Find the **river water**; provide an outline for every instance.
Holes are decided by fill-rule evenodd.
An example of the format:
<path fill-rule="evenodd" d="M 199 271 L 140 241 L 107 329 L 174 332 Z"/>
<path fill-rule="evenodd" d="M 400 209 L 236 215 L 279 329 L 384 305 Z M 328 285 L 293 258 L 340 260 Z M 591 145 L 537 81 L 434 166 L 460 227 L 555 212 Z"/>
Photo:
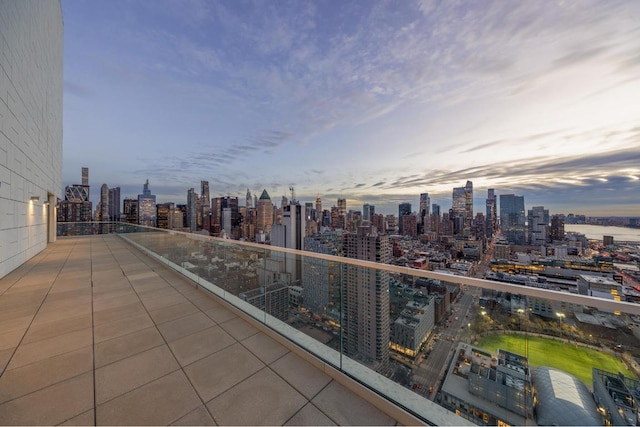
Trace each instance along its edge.
<path fill-rule="evenodd" d="M 589 239 L 595 239 L 602 240 L 604 235 L 608 235 L 613 236 L 615 242 L 640 242 L 640 229 L 612 226 L 585 225 L 575 224 L 564 224 L 565 231 L 569 231 L 582 233 Z"/>

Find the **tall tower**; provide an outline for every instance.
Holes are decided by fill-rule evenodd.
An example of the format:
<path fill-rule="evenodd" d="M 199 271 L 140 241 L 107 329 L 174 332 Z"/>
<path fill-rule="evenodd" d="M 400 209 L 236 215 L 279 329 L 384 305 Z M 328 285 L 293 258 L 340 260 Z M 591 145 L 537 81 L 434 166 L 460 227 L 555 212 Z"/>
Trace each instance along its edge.
<path fill-rule="evenodd" d="M 192 233 L 197 230 L 197 200 L 198 196 L 195 192 L 194 188 L 189 188 L 187 196 L 187 207 L 186 224 Z"/>
<path fill-rule="evenodd" d="M 321 199 L 319 195 L 317 195 L 315 203 L 316 214 L 317 220 L 319 226 L 323 225 L 323 217 L 322 204 Z"/>
<path fill-rule="evenodd" d="M 471 181 L 467 181 L 465 187 L 457 187 L 453 189 L 452 204 L 453 221 L 461 221 L 463 225 L 463 229 L 470 229 L 473 216 L 473 185 Z M 461 235 L 463 230 L 457 230 Z"/>
<path fill-rule="evenodd" d="M 109 188 L 109 197 L 108 195 L 109 203 L 109 221 L 120 221 L 121 208 L 120 210 L 121 202 L 120 187 Z"/>
<path fill-rule="evenodd" d="M 256 231 L 261 232 L 270 233 L 272 228 L 273 220 L 273 205 L 271 201 L 270 197 L 265 188 L 258 201 L 257 206 L 257 224 Z"/>
<path fill-rule="evenodd" d="M 246 205 L 245 203 L 246 208 L 252 208 L 253 206 L 253 198 L 249 189 L 247 187 L 246 198 Z"/>
<path fill-rule="evenodd" d="M 398 213 L 399 211 L 398 218 L 399 234 L 403 234 L 404 233 L 403 222 L 403 216 L 411 214 L 412 210 L 411 203 L 405 202 L 400 204 L 399 203 Z"/>
<path fill-rule="evenodd" d="M 372 369 L 380 371 L 388 365 L 389 355 L 390 322 L 389 301 L 389 273 L 385 270 L 377 270 L 345 264 L 344 269 L 345 285 L 342 290 L 342 309 L 343 319 L 341 323 L 343 330 L 342 342 L 345 353 L 349 356 L 367 363 Z M 387 235 L 379 235 L 371 225 L 363 225 L 358 228 L 357 233 L 345 233 L 343 237 L 343 253 L 345 257 L 382 263 L 390 262 L 389 239 Z"/>
<path fill-rule="evenodd" d="M 565 236 L 564 225 L 564 218 L 561 216 L 556 214 L 551 217 L 550 236 L 550 241 L 560 241 L 564 240 Z"/>
<path fill-rule="evenodd" d="M 525 244 L 526 239 L 525 230 L 525 219 L 524 197 L 511 194 L 500 195 L 500 228 L 502 233 L 511 244 L 521 245 Z"/>
<path fill-rule="evenodd" d="M 209 186 L 209 182 L 204 179 L 201 183 L 200 206 L 200 214 L 202 219 L 201 221 L 202 229 L 206 230 L 210 230 L 210 222 L 211 202 Z"/>
<path fill-rule="evenodd" d="M 494 189 L 488 189 L 488 193 L 486 201 L 486 234 L 487 238 L 491 239 L 496 231 L 497 223 L 497 200 Z"/>
<path fill-rule="evenodd" d="M 100 221 L 109 221 L 109 189 L 106 183 L 101 186 L 100 199 Z"/>
<path fill-rule="evenodd" d="M 428 193 L 421 193 L 420 196 L 419 211 L 419 215 L 418 219 L 420 226 L 420 232 L 423 233 L 430 231 L 430 198 Z"/>
<path fill-rule="evenodd" d="M 338 198 L 337 203 L 337 209 L 338 207 L 337 215 L 338 213 L 337 220 L 337 228 L 346 229 L 347 227 L 346 215 L 347 211 L 346 200 L 345 198 Z"/>
<path fill-rule="evenodd" d="M 156 207 L 156 195 L 151 194 L 148 178 L 143 186 L 143 193 L 138 195 L 138 224 L 152 227 L 156 227 L 157 212 Z"/>

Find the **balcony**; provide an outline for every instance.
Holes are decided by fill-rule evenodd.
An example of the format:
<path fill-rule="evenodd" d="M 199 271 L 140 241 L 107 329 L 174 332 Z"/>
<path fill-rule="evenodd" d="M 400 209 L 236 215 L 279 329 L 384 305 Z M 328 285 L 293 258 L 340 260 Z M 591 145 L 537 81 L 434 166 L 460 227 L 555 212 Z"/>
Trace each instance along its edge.
<path fill-rule="evenodd" d="M 534 336 L 543 335 L 577 346 L 598 347 L 598 338 L 583 333 L 607 330 L 581 325 L 575 330 L 570 327 L 570 318 L 619 320 L 615 331 L 628 340 L 623 343 L 634 354 L 637 340 L 631 331 L 620 332 L 622 324 L 631 324 L 640 313 L 638 305 L 567 293 L 392 266 L 129 225 L 125 224 L 60 224 L 58 241 L 0 281 L 0 424 L 137 425 L 258 425 L 373 425 L 418 424 L 459 425 L 501 414 L 511 416 L 503 407 L 489 415 L 450 398 L 461 380 L 445 374 L 456 371 L 456 349 L 497 333 Z M 375 350 L 357 347 L 347 329 L 358 315 L 341 290 L 324 285 L 356 279 L 362 269 L 385 270 L 392 279 L 391 294 L 400 292 L 400 281 L 432 280 L 462 292 L 413 358 L 403 355 L 402 345 L 394 344 L 390 362 L 375 359 Z M 535 329 L 532 312 L 515 306 L 528 298 L 536 308 L 582 307 L 591 314 L 557 316 L 555 311 L 546 335 Z M 287 284 L 294 284 L 299 279 L 306 301 L 293 311 Z M 513 295 L 507 315 L 497 306 L 505 295 Z M 401 366 L 412 368 L 411 381 L 397 376 Z M 511 418 L 529 424 L 534 420 Z"/>

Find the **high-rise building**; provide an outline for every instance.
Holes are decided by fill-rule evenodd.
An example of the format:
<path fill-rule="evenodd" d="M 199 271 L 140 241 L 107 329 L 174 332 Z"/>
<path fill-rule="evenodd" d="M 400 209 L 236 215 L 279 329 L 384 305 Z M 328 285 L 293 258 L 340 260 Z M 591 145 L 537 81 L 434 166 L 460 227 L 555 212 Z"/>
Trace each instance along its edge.
<path fill-rule="evenodd" d="M 109 221 L 109 189 L 106 183 L 101 186 L 100 199 L 100 210 L 99 208 L 100 213 L 99 218 L 96 218 L 96 220 L 101 221 Z"/>
<path fill-rule="evenodd" d="M 430 208 L 430 198 L 428 193 L 420 193 L 419 211 L 419 215 L 418 219 L 419 225 L 420 230 L 419 231 L 422 235 L 426 232 L 430 231 Z"/>
<path fill-rule="evenodd" d="M 59 222 L 86 222 L 92 220 L 92 203 L 89 198 L 89 192 L 90 188 L 88 184 L 83 184 L 79 185 L 75 184 L 70 186 L 65 186 L 64 200 L 59 203 L 57 218 Z M 82 182 L 88 182 L 88 168 L 82 168 Z"/>
<path fill-rule="evenodd" d="M 269 195 L 265 189 L 264 189 L 258 201 L 257 206 L 257 221 L 256 232 L 258 233 L 263 232 L 269 234 L 271 231 L 273 223 L 273 214 L 274 208 L 271 200 Z"/>
<path fill-rule="evenodd" d="M 347 213 L 346 198 L 338 198 L 337 203 L 337 221 L 336 228 L 347 229 L 348 224 L 347 223 L 346 215 Z"/>
<path fill-rule="evenodd" d="M 197 201 L 198 197 L 195 192 L 194 188 L 189 188 L 187 196 L 187 204 L 186 221 L 186 225 L 192 233 L 197 230 Z"/>
<path fill-rule="evenodd" d="M 151 227 L 156 227 L 156 217 L 157 213 L 156 208 L 156 196 L 152 194 L 149 188 L 148 178 L 143 187 L 143 193 L 138 195 L 138 224 Z"/>
<path fill-rule="evenodd" d="M 200 223 L 202 229 L 209 231 L 210 229 L 210 221 L 211 201 L 208 181 L 203 180 L 201 183 L 200 208 L 201 217 L 202 219 Z"/>
<path fill-rule="evenodd" d="M 245 202 L 245 206 L 246 208 L 250 208 L 254 207 L 253 204 L 253 198 L 249 189 L 248 187 L 247 189 Z"/>
<path fill-rule="evenodd" d="M 123 204 L 123 211 L 126 223 L 138 224 L 138 199 L 125 198 Z"/>
<path fill-rule="evenodd" d="M 414 237 L 417 237 L 418 224 L 417 221 L 417 217 L 414 213 L 410 213 L 402 216 L 401 224 L 402 224 L 403 235 Z"/>
<path fill-rule="evenodd" d="M 450 213 L 450 217 L 454 222 L 461 218 L 462 227 L 460 229 L 456 234 L 463 234 L 465 229 L 470 229 L 473 216 L 473 185 L 471 181 L 467 181 L 465 187 L 457 187 L 453 189 L 452 202 L 452 209 Z"/>
<path fill-rule="evenodd" d="M 341 321 L 340 291 L 341 281 L 341 264 L 338 262 L 309 257 L 303 257 L 303 276 L 302 281 L 304 306 L 314 314 L 337 323 Z M 311 252 L 338 256 L 342 254 L 342 233 L 335 231 L 331 231 L 322 234 L 318 234 L 304 239 L 304 250 Z"/>
<path fill-rule="evenodd" d="M 120 187 L 109 188 L 108 198 L 109 208 L 109 221 L 119 221 L 120 219 L 121 210 L 120 208 L 121 204 Z"/>
<path fill-rule="evenodd" d="M 399 234 L 404 234 L 403 223 L 403 216 L 411 214 L 412 210 L 411 203 L 405 202 L 399 204 L 398 211 L 399 213 L 398 218 Z"/>
<path fill-rule="evenodd" d="M 550 239 L 552 242 L 559 241 L 563 241 L 565 237 L 564 222 L 564 218 L 559 215 L 553 215 L 551 218 L 550 235 Z"/>
<path fill-rule="evenodd" d="M 343 330 L 342 341 L 344 352 L 349 356 L 362 361 L 375 370 L 380 370 L 388 365 L 389 355 L 390 322 L 389 303 L 389 273 L 385 270 L 377 270 L 344 264 L 344 282 L 342 306 L 343 320 L 341 325 Z M 390 262 L 389 236 L 380 235 L 369 225 L 361 225 L 355 233 L 346 233 L 343 237 L 343 253 L 345 257 L 382 263 Z"/>
<path fill-rule="evenodd" d="M 528 241 L 530 245 L 543 245 L 549 241 L 549 221 L 550 223 L 549 211 L 542 206 L 536 206 L 529 210 L 527 219 L 528 229 Z"/>
<path fill-rule="evenodd" d="M 0 154 L 0 256 L 0 278 L 4 276 L 46 248 L 48 242 L 56 242 L 56 199 L 62 191 L 62 151 L 63 41 L 63 23 L 60 1 L 0 1 Z"/>
<path fill-rule="evenodd" d="M 486 234 L 487 238 L 491 239 L 495 233 L 497 225 L 497 200 L 494 189 L 488 189 L 488 193 L 486 201 Z"/>
<path fill-rule="evenodd" d="M 375 206 L 367 203 L 363 205 L 362 218 L 362 220 L 367 221 L 372 221 L 372 220 L 375 215 Z"/>
<path fill-rule="evenodd" d="M 317 221 L 319 225 L 323 225 L 323 215 L 322 204 L 320 196 L 318 195 L 315 202 L 315 206 L 317 218 Z"/>
<path fill-rule="evenodd" d="M 508 194 L 504 195 L 500 195 L 500 228 L 502 233 L 511 244 L 522 245 L 526 243 L 525 224 L 526 216 L 525 218 L 524 197 L 522 196 L 517 196 L 513 194 Z"/>
<path fill-rule="evenodd" d="M 156 205 L 157 211 L 157 227 L 161 229 L 170 229 L 172 224 L 171 218 L 171 214 L 175 209 L 174 203 L 169 202 Z"/>
<path fill-rule="evenodd" d="M 440 208 L 439 204 L 432 204 L 432 209 L 431 218 L 432 230 L 437 234 L 435 235 L 440 235 L 441 233 L 441 217 Z"/>

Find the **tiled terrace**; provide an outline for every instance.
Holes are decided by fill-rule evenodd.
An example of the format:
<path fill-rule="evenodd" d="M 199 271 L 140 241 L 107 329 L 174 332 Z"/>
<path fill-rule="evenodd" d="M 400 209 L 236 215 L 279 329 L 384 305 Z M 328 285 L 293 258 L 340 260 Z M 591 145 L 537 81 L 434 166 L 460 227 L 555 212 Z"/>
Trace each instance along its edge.
<path fill-rule="evenodd" d="M 342 385 L 324 372 L 237 315 L 204 291 L 196 289 L 192 282 L 137 250 L 116 235 L 61 239 L 0 281 L 0 424 L 93 425 L 259 425 L 395 425 L 396 421 Z"/>

